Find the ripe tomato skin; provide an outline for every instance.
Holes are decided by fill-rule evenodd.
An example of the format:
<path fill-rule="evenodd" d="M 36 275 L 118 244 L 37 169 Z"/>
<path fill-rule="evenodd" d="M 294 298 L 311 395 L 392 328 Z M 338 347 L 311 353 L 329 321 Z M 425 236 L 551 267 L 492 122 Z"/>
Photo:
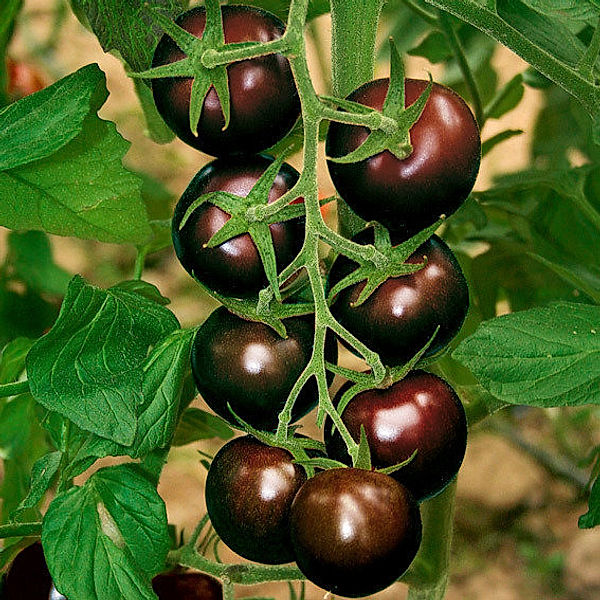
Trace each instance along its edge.
<path fill-rule="evenodd" d="M 455 257 L 443 240 L 434 235 L 417 249 L 408 259 L 408 263 L 422 263 L 425 255 L 428 260 L 426 266 L 414 273 L 386 280 L 362 305 L 353 307 L 364 285 L 364 281 L 341 291 L 337 296 L 331 308 L 333 316 L 345 327 L 374 351 L 378 352 L 386 365 L 392 366 L 403 364 L 427 343 L 439 325 L 440 329 L 424 356 L 431 356 L 444 348 L 459 331 L 468 311 L 469 299 L 467 283 Z M 329 279 L 331 287 L 357 267 L 354 263 L 345 257 L 340 257 L 333 264 Z M 364 243 L 372 241 L 372 229 L 357 235 L 354 240 Z"/>
<path fill-rule="evenodd" d="M 467 439 L 467 423 L 464 409 L 456 393 L 447 382 L 433 374 L 418 370 L 411 372 L 403 379 L 384 389 L 372 389 L 360 393 L 351 400 L 344 410 L 342 418 L 356 442 L 360 439 L 360 427 L 364 426 L 373 464 L 377 468 L 392 466 L 405 461 L 417 450 L 417 454 L 409 464 L 390 475 L 409 489 L 418 502 L 422 501 L 439 493 L 453 480 L 461 465 L 465 454 Z M 325 438 L 328 457 L 349 463 L 346 446 L 336 429 L 333 433 L 330 421 L 325 427 Z M 335 404 L 352 384 L 347 382 L 338 392 Z"/>
<path fill-rule="evenodd" d="M 262 323 L 247 321 L 220 307 L 213 312 L 198 330 L 193 342 L 191 363 L 193 375 L 198 389 L 204 400 L 217 414 L 233 423 L 234 419 L 228 408 L 228 402 L 236 414 L 254 427 L 265 431 L 277 429 L 278 416 L 294 384 L 310 359 L 313 346 L 314 316 L 289 318 L 284 320 L 288 338 L 282 338 L 270 327 Z M 318 401 L 317 383 L 312 378 L 302 389 L 295 403 L 292 417 L 293 421 L 299 419 L 315 407 Z M 332 336 L 326 340 L 326 360 L 333 362 L 337 361 L 337 346 Z"/>
<path fill-rule="evenodd" d="M 230 123 L 226 129 L 219 97 L 212 86 L 206 96 L 196 134 L 191 132 L 189 122 L 190 97 L 192 78 L 163 78 L 151 80 L 156 107 L 165 121 L 180 139 L 199 150 L 213 156 L 222 156 L 234 154 L 253 154 L 269 147 L 284 137 L 300 115 L 300 101 L 287 58 L 279 53 L 232 63 L 227 67 L 230 95 Z M 277 17 L 261 9 L 247 6 L 221 6 L 226 43 L 257 41 L 266 42 L 281 38 L 286 27 Z M 170 37 L 165 34 L 155 50 L 152 67 L 181 60 L 185 55 Z M 179 26 L 200 38 L 204 32 L 206 15 L 204 7 L 195 7 L 179 16 L 176 21 Z"/>
<path fill-rule="evenodd" d="M 37 542 L 24 549 L 17 555 L 5 577 L 2 589 L 2 597 L 6 600 L 21 600 L 25 599 L 36 600 L 47 600 L 52 584 L 52 580 L 46 564 L 41 543 Z"/>
<path fill-rule="evenodd" d="M 245 558 L 267 564 L 283 564 L 294 560 L 289 534 L 289 512 L 294 497 L 307 478 L 303 468 L 293 463 L 293 455 L 286 450 L 268 446 L 251 437 L 247 436 L 232 440 L 222 447 L 213 460 L 207 476 L 205 493 L 207 509 L 212 525 L 225 544 Z"/>
<path fill-rule="evenodd" d="M 218 580 L 203 573 L 191 572 L 173 572 L 160 574 L 153 578 L 152 585 L 154 591 L 160 600 L 223 600 L 222 585 Z"/>
<path fill-rule="evenodd" d="M 411 129 L 412 155 L 400 161 L 388 150 L 357 163 L 341 164 L 328 161 L 329 172 L 337 191 L 356 214 L 368 221 L 377 220 L 391 230 L 404 230 L 412 234 L 432 224 L 443 214 L 448 216 L 457 210 L 467 197 L 474 185 L 481 158 L 481 144 L 478 126 L 469 108 L 462 98 L 451 89 L 435 83 L 421 116 Z M 368 129 L 334 122 L 329 129 L 326 146 L 327 156 L 342 157 L 355 149 L 368 137 Z M 379 110 L 383 107 L 389 84 L 389 79 L 379 79 L 365 84 L 350 94 L 349 99 Z M 427 81 L 406 79 L 405 105 L 413 104 L 428 85 Z"/>
<path fill-rule="evenodd" d="M 310 581 L 334 594 L 349 597 L 362 597 L 385 589 L 404 573 L 417 553 L 421 538 L 421 520 L 418 507 L 408 490 L 389 476 L 375 472 L 352 468 L 340 468 L 320 472 L 304 484 L 294 499 L 291 511 L 291 537 L 298 567 Z"/>
<path fill-rule="evenodd" d="M 259 253 L 249 234 L 242 234 L 214 248 L 205 248 L 204 244 L 230 219 L 230 215 L 213 204 L 205 203 L 196 209 L 180 230 L 180 224 L 189 206 L 202 195 L 210 192 L 225 191 L 245 198 L 256 182 L 273 161 L 270 157 L 259 155 L 255 157 L 219 159 L 208 164 L 196 174 L 176 206 L 172 224 L 172 236 L 176 253 L 183 267 L 192 275 L 215 291 L 227 296 L 244 297 L 253 296 L 268 283 Z M 269 225 L 274 244 L 278 268 L 282 268 L 289 264 L 301 249 L 304 237 L 304 218 L 300 218 Z M 269 193 L 268 202 L 273 202 L 294 186 L 299 176 L 298 172 L 288 164 L 284 163 Z"/>

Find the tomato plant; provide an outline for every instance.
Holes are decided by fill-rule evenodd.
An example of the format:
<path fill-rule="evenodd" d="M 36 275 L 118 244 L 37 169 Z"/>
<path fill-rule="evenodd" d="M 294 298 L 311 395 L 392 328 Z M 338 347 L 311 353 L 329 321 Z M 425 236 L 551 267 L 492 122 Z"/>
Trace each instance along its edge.
<path fill-rule="evenodd" d="M 214 247 L 206 247 L 210 240 L 232 216 L 211 202 L 204 202 L 188 215 L 193 203 L 203 195 L 213 192 L 225 192 L 246 199 L 273 159 L 259 155 L 250 158 L 219 159 L 208 164 L 195 176 L 176 206 L 173 221 L 173 242 L 178 258 L 187 271 L 214 290 L 223 294 L 242 297 L 255 295 L 268 283 L 259 252 L 249 233 L 240 235 Z M 303 237 L 303 223 L 301 217 L 293 220 L 270 225 L 269 230 L 273 240 L 277 265 L 280 269 L 288 264 L 300 250 Z M 293 187 L 298 178 L 298 172 L 284 162 L 268 193 L 268 202 L 273 202 Z"/>
<path fill-rule="evenodd" d="M 418 507 L 408 491 L 389 476 L 360 469 L 331 469 L 318 474 L 301 487 L 293 502 L 291 510 L 291 535 L 297 563 L 307 577 L 325 589 L 346 597 L 363 597 L 384 589 L 403 574 L 416 555 L 421 540 L 421 520 Z"/>
<path fill-rule="evenodd" d="M 222 447 L 211 464 L 206 483 L 206 499 L 208 512 L 213 526 L 223 541 L 241 556 L 261 563 L 272 564 L 282 564 L 294 561 L 294 554 L 291 546 L 289 521 L 292 502 L 300 488 L 306 481 L 305 471 L 299 465 L 295 465 L 293 454 L 283 449 L 266 445 L 251 437 L 235 438 Z"/>
<path fill-rule="evenodd" d="M 153 80 L 152 87 L 156 107 L 167 123 L 179 137 L 192 146 L 210 155 L 251 154 L 264 150 L 278 141 L 292 128 L 300 113 L 299 99 L 287 59 L 279 53 L 235 63 L 227 67 L 226 85 L 229 89 L 229 121 L 227 126 L 222 105 L 223 101 L 218 94 L 221 90 L 215 86 L 210 89 L 203 100 L 202 108 L 196 128 L 190 127 L 190 101 L 193 77 L 169 77 Z M 245 6 L 224 6 L 222 12 L 224 43 L 267 42 L 281 38 L 285 29 L 285 24 L 273 15 L 261 9 Z M 155 50 L 152 63 L 154 67 L 179 61 L 186 55 L 172 38 L 165 34 Z M 179 16 L 175 24 L 196 37 L 202 38 L 205 31 L 206 13 L 204 7 L 196 7 Z"/>
<path fill-rule="evenodd" d="M 450 88 L 434 83 L 430 94 L 419 118 L 410 129 L 411 152 L 406 158 L 400 159 L 387 150 L 356 163 L 342 164 L 329 160 L 328 165 L 330 174 L 337 190 L 346 203 L 361 217 L 368 221 L 378 221 L 393 231 L 401 230 L 416 232 L 432 224 L 442 215 L 448 216 L 455 212 L 466 199 L 472 189 L 479 170 L 481 151 L 481 143 L 477 122 L 464 100 Z M 329 157 L 338 158 L 357 150 L 367 139 L 370 130 L 333 122 L 327 135 L 327 152 Z M 347 99 L 378 110 L 382 110 L 389 88 L 389 80 L 379 79 L 365 84 L 349 95 Z M 407 79 L 405 83 L 406 105 L 414 103 L 427 87 L 427 81 Z"/>
<path fill-rule="evenodd" d="M 153 600 L 192 593 L 228 600 L 249 596 L 318 600 L 325 594 L 384 597 L 395 583 L 408 586 L 408 600 L 469 596 L 470 568 L 501 556 L 529 581 L 511 581 L 521 597 L 548 597 L 563 589 L 568 597 L 589 598 L 572 584 L 581 565 L 573 528 L 590 529 L 600 524 L 599 369 L 600 333 L 600 8 L 595 0 L 237 0 L 70 0 L 0 2 L 0 451 L 3 478 L 0 487 L 0 595 L 30 595 L 27 586 L 43 584 L 42 596 L 75 600 Z M 531 468 L 542 472 L 534 494 L 495 510 L 479 507 L 468 493 L 478 483 L 485 499 L 512 476 Z M 493 479 L 474 458 L 487 457 L 490 436 L 532 460 L 512 470 L 502 451 L 492 457 Z M 16 92 L 15 65 L 29 65 L 48 79 Z M 573 539 L 554 542 L 554 518 Z M 23 563 L 34 552 L 40 576 Z M 267 586 L 242 593 L 239 586 Z"/>
<path fill-rule="evenodd" d="M 219 415 L 235 423 L 235 414 L 254 427 L 264 430 L 274 430 L 277 426 L 277 417 L 298 377 L 310 360 L 314 327 L 310 320 L 304 317 L 285 319 L 287 336 L 283 337 L 263 323 L 244 320 L 221 307 L 212 313 L 196 334 L 192 348 L 191 364 L 196 386 L 209 406 Z M 318 391 L 314 381 L 309 381 L 300 392 L 294 406 L 293 421 L 298 420 L 316 406 Z M 336 363 L 337 349 L 334 340 L 330 338 L 327 344 L 327 359 Z"/>
<path fill-rule="evenodd" d="M 383 282 L 364 303 L 358 304 L 359 297 L 366 284 L 362 282 L 341 291 L 334 301 L 331 311 L 342 325 L 373 349 L 378 352 L 385 364 L 392 365 L 403 364 L 434 336 L 424 356 L 433 355 L 446 346 L 459 331 L 466 316 L 469 304 L 469 295 L 466 281 L 456 259 L 444 241 L 434 235 L 406 259 L 408 264 L 424 264 L 423 268 L 411 274 L 390 278 Z M 335 262 L 330 273 L 330 285 L 333 286 L 355 269 L 356 265 L 343 256 Z M 356 238 L 364 240 L 369 234 Z"/>
<path fill-rule="evenodd" d="M 373 462 L 379 467 L 390 467 L 411 460 L 407 465 L 395 472 L 392 476 L 407 487 L 419 502 L 442 491 L 456 475 L 463 461 L 467 439 L 467 424 L 464 409 L 454 390 L 438 376 L 422 371 L 411 371 L 406 377 L 387 388 L 368 390 L 355 395 L 342 411 L 342 418 L 348 427 L 354 439 L 358 441 L 362 425 L 371 449 Z M 342 461 L 347 461 L 345 445 L 337 431 L 325 425 L 325 436 L 328 455 Z M 339 391 L 337 396 L 340 400 L 350 385 L 349 381 Z"/>

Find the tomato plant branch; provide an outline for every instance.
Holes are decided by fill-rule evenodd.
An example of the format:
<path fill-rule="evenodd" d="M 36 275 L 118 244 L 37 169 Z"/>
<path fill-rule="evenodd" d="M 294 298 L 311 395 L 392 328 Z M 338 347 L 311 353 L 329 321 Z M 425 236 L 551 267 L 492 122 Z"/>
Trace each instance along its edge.
<path fill-rule="evenodd" d="M 423 532 L 421 546 L 413 563 L 403 578 L 410 586 L 408 600 L 441 600 L 444 596 L 447 585 L 454 513 L 454 503 L 456 491 L 456 483 L 452 483 L 439 495 L 421 504 L 421 511 L 423 522 Z"/>
<path fill-rule="evenodd" d="M 472 101 L 476 120 L 481 128 L 485 120 L 482 102 L 477 83 L 468 62 L 463 48 L 449 15 L 440 9 L 438 12 L 438 20 L 439 26 L 451 49 L 462 73 Z"/>
<path fill-rule="evenodd" d="M 600 54 L 600 19 L 594 31 L 592 39 L 578 67 L 579 71 L 586 79 L 593 80 L 593 74 L 594 68 Z"/>
<path fill-rule="evenodd" d="M 133 279 L 137 280 L 141 280 L 145 263 L 145 260 L 148 253 L 148 246 L 138 247 L 134 266 Z"/>
<path fill-rule="evenodd" d="M 29 384 L 27 380 L 22 381 L 13 382 L 0 385 L 0 398 L 14 396 L 25 393 L 29 391 Z"/>
<path fill-rule="evenodd" d="M 404 4 L 414 12 L 418 16 L 426 22 L 433 27 L 438 27 L 438 21 L 436 16 L 420 6 L 413 0 L 402 0 Z"/>
<path fill-rule="evenodd" d="M 31 523 L 12 523 L 4 525 L 0 525 L 0 539 L 19 537 L 37 537 L 41 536 L 42 528 L 42 522 L 33 522 Z"/>
<path fill-rule="evenodd" d="M 267 582 L 293 580 L 304 580 L 305 578 L 297 567 L 287 565 L 281 566 L 263 566 L 252 564 L 237 564 L 216 562 L 200 555 L 187 545 L 180 549 L 171 552 L 168 560 L 169 564 L 177 564 L 182 566 L 199 570 L 222 580 L 226 578 L 232 583 L 243 585 L 252 585 Z"/>

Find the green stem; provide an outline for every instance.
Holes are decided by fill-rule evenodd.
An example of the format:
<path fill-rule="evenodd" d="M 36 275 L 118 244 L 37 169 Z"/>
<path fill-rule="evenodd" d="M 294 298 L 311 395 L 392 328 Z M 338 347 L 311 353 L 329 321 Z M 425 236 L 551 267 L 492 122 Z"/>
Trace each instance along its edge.
<path fill-rule="evenodd" d="M 148 246 L 138 247 L 134 268 L 133 279 L 137 280 L 141 280 L 145 263 L 145 260 L 148 253 Z"/>
<path fill-rule="evenodd" d="M 453 52 L 463 76 L 472 101 L 476 120 L 478 124 L 482 127 L 484 122 L 484 113 L 480 93 L 475 78 L 466 58 L 463 47 L 450 18 L 444 11 L 440 10 L 438 13 L 438 21 L 441 29 L 447 41 Z"/>
<path fill-rule="evenodd" d="M 169 560 L 170 564 L 178 564 L 184 567 L 196 569 L 220 579 L 226 579 L 232 583 L 243 585 L 252 585 L 267 582 L 293 580 L 305 580 L 304 576 L 296 566 L 264 566 L 252 564 L 230 564 L 216 562 L 198 554 L 189 547 L 185 546 L 179 550 L 172 552 Z"/>
<path fill-rule="evenodd" d="M 410 584 L 409 600 L 440 600 L 444 598 L 448 579 L 454 512 L 454 503 L 456 491 L 456 482 L 450 485 L 439 495 L 427 501 L 421 505 L 421 511 L 423 523 L 423 533 L 421 545 L 418 553 L 408 572 L 402 579 Z"/>
<path fill-rule="evenodd" d="M 331 0 L 332 28 L 332 66 L 334 95 L 343 98 L 365 82 L 374 79 L 376 33 L 383 0 Z M 340 231 L 344 237 L 351 237 L 364 227 L 364 221 L 354 214 L 344 201 L 339 200 L 338 205 L 338 215 Z"/>
<path fill-rule="evenodd" d="M 32 523 L 18 523 L 2 525 L 0 527 L 0 539 L 19 537 L 40 537 L 42 530 L 42 522 L 34 522 Z"/>
<path fill-rule="evenodd" d="M 23 381 L 15 382 L 0 385 L 0 398 L 14 396 L 25 393 L 29 391 L 29 382 L 26 380 Z"/>

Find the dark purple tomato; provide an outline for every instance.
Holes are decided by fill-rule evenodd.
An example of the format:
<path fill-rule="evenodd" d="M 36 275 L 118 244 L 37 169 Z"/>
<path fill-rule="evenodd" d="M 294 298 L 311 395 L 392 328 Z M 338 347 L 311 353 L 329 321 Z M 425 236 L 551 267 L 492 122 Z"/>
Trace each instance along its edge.
<path fill-rule="evenodd" d="M 289 318 L 284 320 L 288 337 L 283 338 L 266 324 L 245 320 L 220 307 L 213 312 L 199 329 L 194 339 L 191 359 L 192 371 L 198 390 L 208 405 L 219 415 L 233 423 L 234 419 L 228 408 L 228 403 L 237 415 L 254 427 L 263 430 L 274 430 L 278 423 L 278 416 L 294 384 L 308 363 L 312 354 L 314 330 L 314 316 Z M 294 421 L 302 417 L 315 407 L 318 401 L 317 383 L 312 378 L 302 389 L 295 403 L 292 417 Z M 337 346 L 333 338 L 328 338 L 326 345 L 326 358 L 331 362 L 337 362 Z"/>
<path fill-rule="evenodd" d="M 293 502 L 291 512 L 291 537 L 298 567 L 310 581 L 336 595 L 351 597 L 363 597 L 385 589 L 403 574 L 415 557 L 421 541 L 421 520 L 418 506 L 407 489 L 389 476 L 375 472 L 352 468 L 340 468 L 320 472 L 303 485 Z"/>
<path fill-rule="evenodd" d="M 289 523 L 290 507 L 296 494 L 307 478 L 303 468 L 293 463 L 294 458 L 287 450 L 268 446 L 248 436 L 234 439 L 221 448 L 213 460 L 207 476 L 205 495 L 208 513 L 213 527 L 224 543 L 237 553 L 247 559 L 266 564 L 281 564 L 293 561 L 294 557 L 290 542 Z"/>
<path fill-rule="evenodd" d="M 354 439 L 358 442 L 360 438 L 360 427 L 364 426 L 374 467 L 379 468 L 396 465 L 408 459 L 416 449 L 417 454 L 409 464 L 391 475 L 395 479 L 406 486 L 419 502 L 440 492 L 454 479 L 463 461 L 467 439 L 467 423 L 464 409 L 458 397 L 450 385 L 435 375 L 422 371 L 412 371 L 403 379 L 385 389 L 372 389 L 360 393 L 351 400 L 343 411 L 342 418 Z M 324 426 L 328 457 L 345 462 L 350 462 L 345 445 L 337 430 L 332 433 L 331 421 Z M 337 401 L 352 384 L 348 383 L 338 391 Z"/>
<path fill-rule="evenodd" d="M 213 156 L 222 156 L 234 154 L 253 154 L 269 147 L 284 137 L 300 115 L 300 102 L 290 67 L 286 58 L 279 53 L 232 63 L 227 68 L 230 97 L 230 122 L 226 130 L 221 104 L 215 89 L 211 87 L 204 101 L 197 132 L 191 133 L 189 112 L 192 78 L 162 78 L 152 80 L 153 95 L 158 111 L 169 126 L 181 139 L 195 148 Z M 221 6 L 225 43 L 234 43 L 255 41 L 267 42 L 280 38 L 286 27 L 277 17 L 261 9 L 247 6 Z M 179 16 L 175 23 L 200 39 L 204 32 L 206 15 L 204 7 L 195 7 Z M 156 67 L 183 59 L 185 55 L 168 35 L 164 35 L 155 51 L 152 66 Z"/>
<path fill-rule="evenodd" d="M 413 233 L 433 224 L 442 214 L 448 216 L 457 210 L 473 188 L 480 164 L 481 144 L 478 126 L 469 108 L 462 98 L 452 90 L 439 84 L 433 84 L 430 96 L 420 117 L 410 130 L 413 151 L 409 157 L 399 161 L 390 151 L 385 151 L 357 163 L 341 164 L 328 161 L 329 172 L 337 191 L 356 214 L 368 221 L 377 220 L 391 230 L 406 230 Z M 332 123 L 329 129 L 326 148 L 328 157 L 341 157 L 355 150 L 368 137 L 368 128 Z M 364 84 L 347 97 L 351 100 L 381 111 L 388 90 L 389 79 L 380 79 Z M 426 88 L 428 81 L 406 79 L 405 101 L 407 106 L 412 104 Z"/>
<path fill-rule="evenodd" d="M 417 249 L 408 259 L 407 263 L 422 263 L 427 256 L 427 265 L 413 274 L 387 279 L 362 305 L 354 306 L 364 285 L 364 281 L 343 290 L 338 294 L 331 308 L 332 313 L 338 321 L 372 350 L 378 352 L 386 365 L 394 366 L 404 363 L 418 352 L 430 339 L 439 325 L 439 331 L 424 356 L 431 356 L 446 346 L 459 331 L 468 311 L 469 299 L 467 283 L 455 257 L 446 244 L 435 235 Z M 356 268 L 356 264 L 343 256 L 335 261 L 330 274 L 330 287 Z M 372 241 L 372 230 L 367 230 L 354 238 L 361 243 Z"/>
<path fill-rule="evenodd" d="M 203 573 L 191 572 L 173 572 L 161 574 L 155 577 L 152 582 L 152 586 L 154 591 L 160 600 L 223 600 L 222 584 L 216 579 Z"/>
<path fill-rule="evenodd" d="M 255 294 L 267 285 L 267 278 L 257 249 L 249 234 L 242 234 L 214 248 L 203 247 L 230 218 L 230 214 L 212 204 L 206 202 L 194 211 L 180 230 L 180 225 L 189 206 L 202 195 L 210 192 L 223 191 L 245 198 L 260 177 L 273 161 L 270 157 L 259 155 L 253 157 L 221 159 L 213 161 L 200 170 L 191 182 L 176 206 L 172 224 L 172 235 L 176 253 L 183 267 L 192 275 L 215 291 L 228 296 L 247 297 Z M 269 226 L 274 245 L 278 268 L 282 268 L 289 264 L 301 249 L 304 237 L 304 218 L 298 218 Z M 269 193 L 268 202 L 273 202 L 294 186 L 299 176 L 298 171 L 284 162 Z"/>
<path fill-rule="evenodd" d="M 7 600 L 47 600 L 52 586 L 52 580 L 46 564 L 41 543 L 37 542 L 20 551 L 15 558 L 4 579 L 2 590 L 2 599 Z"/>

